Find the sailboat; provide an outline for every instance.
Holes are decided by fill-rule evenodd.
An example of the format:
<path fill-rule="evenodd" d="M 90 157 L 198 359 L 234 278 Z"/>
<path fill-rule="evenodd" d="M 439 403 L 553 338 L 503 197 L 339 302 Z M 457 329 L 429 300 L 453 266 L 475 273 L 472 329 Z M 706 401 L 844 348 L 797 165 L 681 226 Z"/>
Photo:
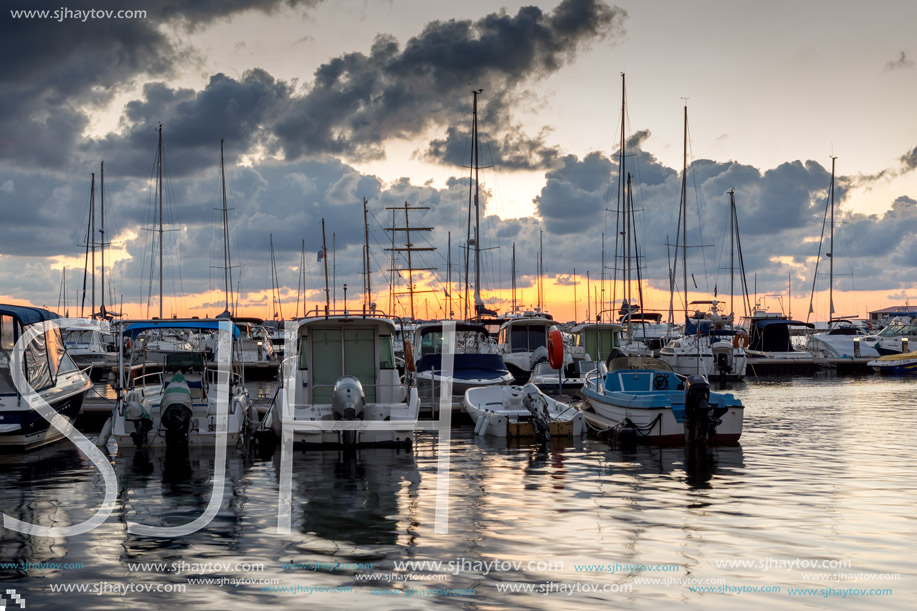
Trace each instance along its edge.
<path fill-rule="evenodd" d="M 879 352 L 872 346 L 861 341 L 861 336 L 865 336 L 864 329 L 846 318 L 837 318 L 833 298 L 834 269 L 835 253 L 834 243 L 835 195 L 835 169 L 836 157 L 832 156 L 832 168 L 825 214 L 827 219 L 830 211 L 829 252 L 825 254 L 829 263 L 829 331 L 809 335 L 806 348 L 815 355 L 833 359 L 875 358 L 880 356 Z M 818 272 L 818 261 L 816 261 L 812 290 L 810 297 L 809 316 L 814 312 L 814 295 Z M 819 259 L 823 242 L 819 242 Z M 824 225 L 821 236 L 824 237 Z"/>
<path fill-rule="evenodd" d="M 134 346 L 132 356 L 141 359 L 141 375 L 128 381 L 119 380 L 119 401 L 112 414 L 111 430 L 121 446 L 160 447 L 183 451 L 196 446 L 234 445 L 256 424 L 257 416 L 241 376 L 231 371 L 232 362 L 239 351 L 240 330 L 236 324 L 225 319 L 162 319 L 162 287 L 160 283 L 160 318 L 130 322 L 122 331 L 125 342 Z M 162 130 L 160 124 L 158 154 L 158 196 L 160 208 L 160 282 L 162 270 Z M 219 354 L 222 345 L 230 352 L 228 356 Z M 230 337 L 220 338 L 227 330 Z M 228 367 L 221 367 L 221 357 Z M 148 364 L 153 371 L 147 374 Z"/>
<path fill-rule="evenodd" d="M 749 345 L 747 333 L 734 327 L 734 313 L 725 314 L 719 310 L 719 300 L 704 300 L 688 302 L 687 267 L 687 153 L 688 115 L 686 105 L 684 111 L 684 159 L 679 217 L 680 223 L 679 232 L 682 257 L 682 271 L 685 326 L 683 337 L 671 340 L 659 353 L 659 359 L 671 366 L 674 371 L 683 375 L 717 375 L 722 379 L 742 380 L 746 375 L 747 357 L 744 348 Z M 672 293 L 674 296 L 674 277 L 677 272 L 678 259 L 676 243 L 675 265 L 672 271 Z M 694 314 L 689 314 L 690 306 L 694 306 Z"/>
<path fill-rule="evenodd" d="M 102 161 L 100 177 L 100 201 L 101 225 L 99 230 L 100 238 L 97 243 L 95 235 L 95 173 L 91 173 L 89 224 L 87 243 L 86 267 L 84 271 L 84 288 L 83 301 L 85 305 L 85 292 L 86 276 L 91 275 L 91 317 L 69 321 L 61 326 L 61 334 L 68 353 L 75 364 L 81 368 L 90 367 L 89 374 L 93 381 L 98 381 L 109 375 L 117 364 L 119 352 L 110 325 L 111 318 L 119 313 L 108 311 L 105 306 L 105 250 L 104 163 Z M 95 309 L 95 248 L 98 244 L 101 249 L 101 305 L 97 313 Z M 103 411 L 108 412 L 107 406 L 101 404 Z M 89 255 L 90 248 L 92 254 L 90 260 Z"/>
<path fill-rule="evenodd" d="M 482 316 L 495 313 L 485 307 L 481 294 L 480 249 L 479 149 L 477 103 L 481 90 L 473 90 L 471 172 L 469 187 L 469 203 L 474 209 L 474 227 L 471 226 L 471 210 L 469 209 L 468 244 L 474 248 L 466 251 L 466 255 L 473 253 L 474 277 L 474 317 L 469 321 L 455 321 L 455 346 L 451 376 L 443 371 L 442 360 L 445 321 L 420 324 L 413 329 L 413 377 L 421 397 L 435 404 L 438 392 L 445 382 L 451 382 L 453 409 L 461 409 L 462 398 L 470 388 L 507 385 L 514 381 L 498 345 L 492 340 L 486 328 L 480 324 Z M 451 281 L 451 269 L 447 269 L 447 276 Z M 446 263 L 451 267 L 451 252 Z M 448 291 L 455 290 L 448 281 Z"/>

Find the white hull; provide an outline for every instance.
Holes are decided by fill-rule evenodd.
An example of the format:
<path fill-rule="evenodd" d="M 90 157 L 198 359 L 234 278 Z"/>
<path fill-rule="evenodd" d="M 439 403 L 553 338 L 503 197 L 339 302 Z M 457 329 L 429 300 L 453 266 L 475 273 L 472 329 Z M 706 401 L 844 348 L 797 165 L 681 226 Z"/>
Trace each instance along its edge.
<path fill-rule="evenodd" d="M 522 387 L 515 386 L 500 388 L 496 387 L 472 389 L 465 393 L 463 407 L 475 423 L 475 434 L 499 437 L 508 437 L 513 426 L 532 421 L 532 414 L 522 403 Z M 571 406 L 542 395 L 548 404 L 549 423 L 572 423 L 572 436 L 580 436 L 585 433 L 585 423 L 581 412 Z"/>

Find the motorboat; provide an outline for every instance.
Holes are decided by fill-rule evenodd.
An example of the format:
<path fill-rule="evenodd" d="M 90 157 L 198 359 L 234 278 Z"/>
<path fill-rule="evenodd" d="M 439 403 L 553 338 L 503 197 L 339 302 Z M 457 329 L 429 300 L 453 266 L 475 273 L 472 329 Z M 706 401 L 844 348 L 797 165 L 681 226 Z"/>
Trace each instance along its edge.
<path fill-rule="evenodd" d="M 572 405 L 555 400 L 545 395 L 532 382 L 522 386 L 494 386 L 469 389 L 465 394 L 463 408 L 475 423 L 475 434 L 499 437 L 531 437 L 547 439 L 563 436 L 580 436 L 586 432 L 583 414 Z"/>
<path fill-rule="evenodd" d="M 380 313 L 325 312 L 314 311 L 296 322 L 295 345 L 286 345 L 286 357 L 281 375 L 282 385 L 265 422 L 278 439 L 290 434 L 294 442 L 309 447 L 363 447 L 376 446 L 411 447 L 421 404 L 416 389 L 403 382 L 396 367 L 393 346 L 396 329 L 395 323 Z"/>
<path fill-rule="evenodd" d="M 605 361 L 613 350 L 621 347 L 621 339 L 622 325 L 615 323 L 589 322 L 575 325 L 570 329 L 571 341 L 568 349 L 573 360 L 598 361 Z"/>
<path fill-rule="evenodd" d="M 586 377 L 589 373 L 597 369 L 605 370 L 605 365 L 604 361 L 582 360 L 576 360 L 571 364 L 559 369 L 552 368 L 550 363 L 542 361 L 536 365 L 530 378 L 530 382 L 536 385 L 542 392 L 551 393 L 559 392 L 563 394 L 574 393 L 582 388 Z"/>
<path fill-rule="evenodd" d="M 518 383 L 527 381 L 536 363 L 547 359 L 547 338 L 549 330 L 556 324 L 553 320 L 539 316 L 524 316 L 516 318 L 509 318 L 500 327 L 498 344 L 503 358 L 509 371 Z"/>
<path fill-rule="evenodd" d="M 880 355 L 888 355 L 899 354 L 903 352 L 909 352 L 911 347 L 917 347 L 917 317 L 902 316 L 893 318 L 885 328 L 873 335 L 868 335 L 861 338 L 861 346 L 868 345 L 876 349 Z"/>
<path fill-rule="evenodd" d="M 743 319 L 743 323 L 748 330 L 749 336 L 749 344 L 745 351 L 750 364 L 754 365 L 755 361 L 761 359 L 773 359 L 782 360 L 790 363 L 794 361 L 809 361 L 814 357 L 810 352 L 797 348 L 792 341 L 793 332 L 791 328 L 795 327 L 799 329 L 814 328 L 814 324 L 790 319 L 780 313 L 767 311 L 763 309 L 756 309 L 752 316 Z"/>
<path fill-rule="evenodd" d="M 687 320 L 683 337 L 669 341 L 659 352 L 659 359 L 669 364 L 674 372 L 684 375 L 718 376 L 722 379 L 741 380 L 746 376 L 747 356 L 744 349 L 750 345 L 749 337 L 745 331 L 734 327 L 732 315 L 721 315 L 718 310 L 718 301 L 693 301 L 690 305 L 710 305 L 709 311 L 701 312 L 698 308 Z"/>
<path fill-rule="evenodd" d="M 89 376 L 74 363 L 67 352 L 57 323 L 58 315 L 42 308 L 10 305 L 0 305 L 0 449 L 11 451 L 29 451 L 65 437 L 61 429 L 71 424 L 80 413 L 85 395 L 93 386 Z M 17 367 L 21 368 L 26 384 L 17 384 L 13 373 Z M 57 420 L 57 426 L 51 426 L 50 419 Z"/>
<path fill-rule="evenodd" d="M 89 374 L 93 380 L 98 381 L 109 375 L 118 362 L 119 354 L 118 347 L 111 330 L 109 321 L 103 321 L 96 319 L 77 319 L 61 325 L 61 333 L 67 352 L 76 366 L 82 369 L 90 367 Z"/>
<path fill-rule="evenodd" d="M 483 326 L 458 322 L 455 325 L 455 348 L 452 359 L 452 373 L 450 378 L 453 397 L 457 397 L 459 402 L 469 388 L 510 384 L 515 380 L 509 371 L 497 346 Z M 423 323 L 416 327 L 411 348 L 414 360 L 414 376 L 420 397 L 438 399 L 438 389 L 446 377 L 443 370 L 442 357 L 445 335 L 443 322 Z"/>
<path fill-rule="evenodd" d="M 257 423 L 257 416 L 241 377 L 231 371 L 233 339 L 238 340 L 239 331 L 230 321 L 210 319 L 133 321 L 123 330 L 126 336 L 138 335 L 152 329 L 165 332 L 173 325 L 173 329 L 188 332 L 228 334 L 226 340 L 217 345 L 217 363 L 209 362 L 208 355 L 203 350 L 183 350 L 164 353 L 161 369 L 118 382 L 122 390 L 112 416 L 111 432 L 120 446 L 145 447 L 162 447 L 182 449 L 201 446 L 234 445 Z M 220 346 L 226 345 L 227 354 L 221 354 Z"/>
<path fill-rule="evenodd" d="M 716 444 L 737 442 L 741 434 L 744 410 L 742 402 L 729 393 L 711 392 L 706 378 L 702 376 L 678 376 L 671 366 L 659 359 L 629 356 L 619 353 L 610 360 L 607 373 L 597 370 L 588 375 L 582 391 L 588 405 L 584 409 L 587 421 L 615 433 L 619 438 L 658 444 L 672 444 L 700 441 Z"/>
<path fill-rule="evenodd" d="M 874 360 L 868 362 L 867 366 L 872 368 L 875 372 L 886 374 L 902 374 L 917 375 L 917 351 L 904 354 L 896 354 L 886 355 Z"/>
<path fill-rule="evenodd" d="M 813 334 L 808 337 L 807 348 L 814 355 L 832 359 L 843 359 L 879 357 L 880 353 L 873 347 L 862 341 L 864 336 L 863 328 L 850 321 L 839 319 L 831 322 L 829 329 L 823 332 Z"/>

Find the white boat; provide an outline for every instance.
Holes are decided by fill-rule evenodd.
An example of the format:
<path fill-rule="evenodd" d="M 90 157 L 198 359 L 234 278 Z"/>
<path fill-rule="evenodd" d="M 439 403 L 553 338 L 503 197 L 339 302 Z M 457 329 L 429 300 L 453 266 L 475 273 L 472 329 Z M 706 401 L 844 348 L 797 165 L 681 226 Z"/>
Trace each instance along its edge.
<path fill-rule="evenodd" d="M 297 322 L 295 345 L 286 346 L 286 357 L 281 375 L 283 384 L 271 408 L 267 423 L 279 440 L 287 429 L 295 443 L 313 447 L 412 446 L 420 401 L 416 389 L 403 384 L 395 364 L 393 341 L 396 331 L 393 321 L 375 314 L 319 313 L 313 312 Z"/>
<path fill-rule="evenodd" d="M 541 362 L 537 364 L 530 378 L 530 383 L 534 384 L 542 391 L 548 393 L 560 393 L 564 394 L 580 390 L 583 386 L 587 375 L 596 369 L 605 370 L 605 365 L 604 361 L 576 360 L 572 364 L 560 369 L 555 369 L 547 362 Z"/>
<path fill-rule="evenodd" d="M 873 335 L 868 335 L 861 338 L 861 345 L 868 345 L 874 348 L 882 355 L 888 355 L 899 354 L 903 352 L 909 352 L 911 348 L 917 347 L 917 317 L 901 316 L 893 319 L 884 329 Z"/>
<path fill-rule="evenodd" d="M 46 309 L 20 306 L 0 305 L 0 450 L 27 451 L 60 440 L 64 435 L 39 413 L 39 407 L 49 406 L 52 411 L 47 414 L 59 420 L 59 425 L 73 422 L 80 413 L 85 393 L 93 386 L 89 377 L 75 365 L 65 350 L 59 327 L 53 321 L 59 317 Z M 18 388 L 14 382 L 12 367 L 15 359 L 20 359 L 27 382 L 38 395 L 30 406 L 28 389 Z M 34 333 L 34 337 L 27 341 L 21 338 Z M 45 323 L 44 330 L 32 328 Z"/>
<path fill-rule="evenodd" d="M 517 382 L 527 381 L 536 363 L 547 359 L 547 339 L 549 330 L 555 325 L 555 321 L 539 316 L 523 316 L 508 319 L 500 327 L 498 343 L 501 353 L 510 373 L 512 373 Z"/>
<path fill-rule="evenodd" d="M 598 371 L 589 374 L 582 391 L 588 403 L 586 419 L 628 439 L 663 445 L 699 441 L 714 443 L 735 443 L 741 435 L 744 411 L 742 403 L 731 394 L 711 392 L 706 379 L 701 376 L 682 377 L 677 375 L 668 364 L 657 359 L 642 357 L 630 357 L 622 355 L 618 358 L 612 358 L 606 374 Z"/>
<path fill-rule="evenodd" d="M 467 323 L 455 322 L 455 351 L 453 355 L 452 374 L 448 379 L 452 384 L 452 393 L 460 402 L 466 391 L 471 388 L 486 386 L 511 384 L 514 378 L 508 370 L 497 346 L 484 327 Z M 412 347 L 415 370 L 413 374 L 421 398 L 438 400 L 438 390 L 446 377 L 443 372 L 442 359 L 444 337 L 443 322 L 423 323 L 415 329 Z"/>
<path fill-rule="evenodd" d="M 499 437 L 537 437 L 548 438 L 562 436 L 580 436 L 585 433 L 585 424 L 582 413 L 572 405 L 557 401 L 543 394 L 534 384 L 529 383 L 523 386 L 483 387 L 470 389 L 465 393 L 464 409 L 475 422 L 475 434 Z"/>
<path fill-rule="evenodd" d="M 831 359 L 843 359 L 879 357 L 880 353 L 873 347 L 862 341 L 864 336 L 862 328 L 845 320 L 834 320 L 828 331 L 809 335 L 806 349 L 815 355 Z"/>
<path fill-rule="evenodd" d="M 111 430 L 119 445 L 138 447 L 163 447 L 184 449 L 201 446 L 235 445 L 257 421 L 257 416 L 241 378 L 230 370 L 231 356 L 226 356 L 225 373 L 217 364 L 207 363 L 205 352 L 198 350 L 180 350 L 163 354 L 161 370 L 121 382 L 124 390 L 113 412 Z M 213 319 L 173 320 L 134 321 L 125 328 L 125 335 L 138 334 L 151 329 L 167 332 L 169 325 L 184 332 L 220 332 L 221 321 Z M 238 329 L 230 326 L 232 335 L 238 338 Z"/>
<path fill-rule="evenodd" d="M 61 325 L 62 338 L 68 353 L 75 364 L 81 368 L 93 367 L 89 372 L 92 379 L 99 380 L 109 375 L 118 364 L 119 354 L 117 344 L 111 330 L 109 321 L 102 321 L 95 319 L 78 319 Z"/>
<path fill-rule="evenodd" d="M 717 376 L 725 379 L 740 380 L 746 376 L 747 355 L 744 349 L 749 346 L 749 337 L 744 330 L 734 327 L 732 315 L 721 315 L 718 311 L 718 301 L 693 301 L 690 305 L 710 304 L 710 310 L 704 313 L 696 309 L 693 315 L 688 318 L 683 337 L 669 341 L 659 352 L 659 359 L 669 364 L 676 373 L 683 375 Z"/>

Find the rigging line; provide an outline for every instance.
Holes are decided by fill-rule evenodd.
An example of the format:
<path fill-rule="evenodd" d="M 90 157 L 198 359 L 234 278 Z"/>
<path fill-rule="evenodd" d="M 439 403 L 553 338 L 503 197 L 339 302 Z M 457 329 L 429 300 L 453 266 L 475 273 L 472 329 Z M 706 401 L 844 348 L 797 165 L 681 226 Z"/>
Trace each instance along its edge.
<path fill-rule="evenodd" d="M 830 193 L 826 198 L 825 210 L 818 251 L 816 258 L 813 280 L 812 289 L 810 293 L 810 299 L 809 310 L 806 318 L 806 322 L 809 322 L 809 318 L 813 312 L 813 303 L 815 292 L 818 270 L 827 222 L 830 203 Z"/>
<path fill-rule="evenodd" d="M 700 191 L 697 185 L 697 172 L 693 167 L 696 161 L 693 151 L 693 140 L 690 135 L 690 125 L 688 125 L 688 147 L 690 152 L 691 164 L 688 166 L 692 169 L 691 176 L 694 189 L 694 194 L 698 220 L 699 248 L 701 252 L 704 273 L 705 289 L 708 293 L 710 292 L 709 281 L 709 272 L 707 266 L 706 255 L 704 246 L 703 228 L 704 224 L 703 219 L 701 199 L 699 196 Z"/>

